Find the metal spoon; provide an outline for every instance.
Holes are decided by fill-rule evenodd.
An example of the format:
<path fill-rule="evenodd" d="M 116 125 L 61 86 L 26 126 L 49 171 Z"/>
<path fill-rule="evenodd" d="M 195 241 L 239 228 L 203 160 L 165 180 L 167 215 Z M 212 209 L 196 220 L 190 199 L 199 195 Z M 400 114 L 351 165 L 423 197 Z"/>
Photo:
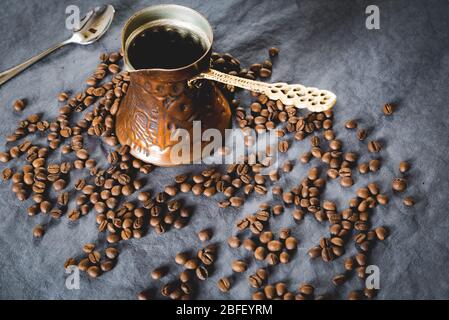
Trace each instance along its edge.
<path fill-rule="evenodd" d="M 98 40 L 102 36 L 103 36 L 108 29 L 113 19 L 115 11 L 112 5 L 103 5 L 89 11 L 81 20 L 79 29 L 73 30 L 72 37 L 50 48 L 38 55 L 15 67 L 0 73 L 0 86 L 33 64 L 54 51 L 70 43 L 85 45 L 90 44 Z"/>

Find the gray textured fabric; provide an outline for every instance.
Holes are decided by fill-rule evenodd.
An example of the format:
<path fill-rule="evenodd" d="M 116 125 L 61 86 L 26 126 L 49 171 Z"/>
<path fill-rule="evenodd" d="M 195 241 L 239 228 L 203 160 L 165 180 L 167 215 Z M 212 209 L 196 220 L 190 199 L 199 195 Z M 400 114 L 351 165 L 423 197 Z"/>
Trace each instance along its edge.
<path fill-rule="evenodd" d="M 449 287 L 446 263 L 449 258 L 447 206 L 447 191 L 449 187 L 447 121 L 449 72 L 449 4 L 447 0 L 412 1 L 408 0 L 377 1 L 381 16 L 381 29 L 370 31 L 365 28 L 365 9 L 371 1 L 249 1 L 212 1 L 173 1 L 197 9 L 210 20 L 215 32 L 215 51 L 233 53 L 244 65 L 265 59 L 268 47 L 274 45 L 280 47 L 280 56 L 275 65 L 272 81 L 298 82 L 334 91 L 338 97 L 335 113 L 335 129 L 348 151 L 366 150 L 366 143 L 359 143 L 354 134 L 342 128 L 346 119 L 359 119 L 360 126 L 371 129 L 370 138 L 380 139 L 384 144 L 382 169 L 378 175 L 357 176 L 355 186 L 342 190 L 336 181 L 328 183 L 324 198 L 334 200 L 343 208 L 356 189 L 372 181 L 378 182 L 391 198 L 389 206 L 377 208 L 372 218 L 373 225 L 387 225 L 392 235 L 374 248 L 371 263 L 378 265 L 381 273 L 380 299 L 428 298 L 449 298 Z M 66 217 L 51 223 L 43 239 L 34 241 L 31 231 L 35 223 L 47 223 L 50 218 L 41 215 L 33 218 L 27 216 L 26 209 L 30 202 L 19 203 L 10 191 L 10 183 L 2 182 L 0 186 L 0 298 L 59 299 L 132 299 L 144 288 L 158 288 L 181 271 L 173 262 L 175 253 L 182 250 L 197 250 L 202 246 L 195 233 L 208 226 L 214 230 L 212 242 L 221 244 L 215 270 L 209 280 L 201 283 L 198 298 L 249 299 L 251 291 L 245 278 L 259 265 L 253 261 L 248 272 L 234 277 L 234 286 L 229 294 L 221 294 L 216 287 L 216 280 L 232 273 L 229 262 L 238 257 L 249 257 L 243 249 L 231 250 L 225 243 L 227 237 L 236 232 L 233 224 L 236 219 L 254 211 L 263 198 L 253 196 L 242 210 L 219 210 L 214 200 L 182 196 L 188 204 L 196 209 L 188 227 L 159 236 L 152 232 L 142 239 L 122 242 L 118 266 L 94 281 L 82 275 L 80 290 L 66 290 L 63 263 L 69 256 L 80 256 L 83 243 L 96 242 L 103 247 L 105 241 L 96 230 L 94 212 L 76 223 L 69 223 Z M 13 130 L 18 120 L 31 113 L 43 112 L 48 119 L 57 114 L 56 96 L 63 90 L 74 92 L 82 89 L 84 80 L 95 67 L 100 53 L 119 49 L 120 28 L 132 13 L 157 1 L 111 0 L 117 11 L 115 20 L 110 30 L 100 42 L 86 47 L 72 46 L 58 51 L 0 88 L 1 119 L 0 144 L 5 145 L 5 136 Z M 0 15 L 0 70 L 7 69 L 70 35 L 64 28 L 65 8 L 68 4 L 78 4 L 84 12 L 92 1 L 54 0 L 3 0 Z M 335 297 L 344 298 L 350 290 L 361 288 L 362 282 L 355 278 L 337 290 L 330 282 L 333 275 L 343 270 L 343 258 L 327 264 L 320 260 L 310 261 L 305 253 L 327 232 L 327 224 L 319 224 L 309 216 L 299 225 L 294 224 L 289 210 L 272 222 L 273 229 L 290 226 L 299 240 L 299 248 L 290 264 L 275 267 L 269 281 L 285 280 L 294 289 L 299 283 L 309 282 L 315 285 L 318 293 L 329 293 Z M 402 197 L 391 196 L 390 184 L 400 161 L 406 159 L 412 162 L 407 193 L 417 199 L 416 207 L 407 210 L 402 204 Z M 177 173 L 191 171 L 188 167 L 155 170 L 148 178 L 150 189 L 159 192 Z M 294 171 L 282 179 L 283 185 L 291 187 L 303 178 L 310 165 L 304 166 L 296 161 Z M 170 263 L 170 275 L 159 282 L 151 281 L 149 274 L 153 268 Z M 294 161 L 308 148 L 309 142 L 294 143 L 287 156 Z M 393 116 L 387 118 L 381 114 L 381 105 L 389 101 L 398 102 L 399 108 Z M 11 105 L 15 98 L 25 98 L 30 102 L 23 115 L 12 111 Z M 92 145 L 90 150 L 100 153 L 102 149 Z"/>

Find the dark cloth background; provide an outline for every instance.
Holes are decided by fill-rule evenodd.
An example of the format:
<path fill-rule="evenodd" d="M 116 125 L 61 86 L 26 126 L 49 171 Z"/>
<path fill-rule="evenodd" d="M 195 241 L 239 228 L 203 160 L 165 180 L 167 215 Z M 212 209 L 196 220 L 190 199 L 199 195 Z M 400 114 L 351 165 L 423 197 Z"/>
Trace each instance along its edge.
<path fill-rule="evenodd" d="M 449 18 L 449 2 L 445 0 L 405 0 L 375 1 L 380 8 L 381 30 L 367 30 L 365 8 L 374 1 L 323 1 L 309 0 L 287 1 L 172 1 L 198 10 L 207 17 L 215 31 L 215 51 L 232 53 L 245 65 L 266 59 L 268 47 L 275 45 L 281 49 L 271 80 L 305 84 L 331 90 L 339 97 L 335 109 L 335 130 L 347 150 L 366 152 L 366 143 L 359 143 L 354 132 L 343 129 L 344 121 L 356 118 L 361 126 L 371 130 L 369 138 L 380 139 L 384 144 L 382 169 L 378 175 L 355 176 L 357 183 L 350 189 L 341 189 L 336 181 L 328 182 L 324 198 L 334 200 L 344 209 L 358 187 L 375 180 L 391 198 L 389 206 L 377 208 L 372 217 L 373 226 L 387 225 L 392 235 L 374 248 L 370 263 L 379 266 L 381 278 L 379 299 L 449 298 L 447 267 L 449 256 L 448 228 L 448 152 Z M 171 231 L 161 236 L 152 232 L 142 239 L 122 242 L 118 265 L 110 272 L 93 280 L 82 274 L 80 290 L 66 290 L 63 263 L 69 256 L 80 256 L 83 243 L 94 242 L 103 248 L 105 240 L 97 234 L 94 212 L 73 224 L 64 217 L 57 223 L 44 216 L 28 217 L 25 210 L 32 202 L 19 203 L 10 191 L 10 182 L 1 182 L 0 188 L 0 298 L 32 299 L 132 299 L 144 288 L 158 289 L 182 270 L 173 261 L 176 252 L 186 250 L 196 251 L 202 246 L 195 233 L 208 226 L 214 230 L 213 243 L 220 243 L 218 259 L 211 278 L 201 283 L 198 298 L 245 299 L 252 293 L 245 278 L 259 266 L 253 260 L 248 272 L 233 277 L 234 286 L 229 294 L 221 294 L 215 286 L 220 277 L 232 274 L 230 263 L 233 259 L 250 256 L 244 249 L 232 250 L 225 243 L 228 236 L 235 233 L 234 221 L 255 210 L 263 198 L 253 196 L 241 210 L 219 210 L 214 200 L 184 196 L 184 200 L 195 207 L 195 213 L 186 229 Z M 121 27 L 134 11 L 159 2 L 135 0 L 111 0 L 117 11 L 112 27 L 100 42 L 87 46 L 68 46 L 46 58 L 0 88 L 0 144 L 4 146 L 6 135 L 11 133 L 19 120 L 32 113 L 43 112 L 46 118 L 54 118 L 58 109 L 57 94 L 62 91 L 76 92 L 84 87 L 84 80 L 97 65 L 99 53 L 119 49 Z M 84 13 L 91 5 L 92 1 L 56 0 L 3 0 L 0 15 L 0 71 L 8 68 L 68 37 L 69 33 L 64 27 L 66 5 L 77 4 Z M 269 282 L 284 280 L 293 291 L 299 283 L 309 282 L 316 286 L 318 294 L 328 293 L 337 298 L 345 298 L 350 290 L 362 288 L 363 283 L 356 277 L 337 290 L 331 283 L 332 276 L 343 271 L 343 258 L 327 264 L 319 260 L 310 261 L 305 252 L 327 233 L 327 223 L 319 224 L 310 216 L 296 226 L 289 210 L 272 222 L 274 230 L 290 226 L 299 240 L 298 250 L 291 263 L 275 267 Z M 416 197 L 417 203 L 414 208 L 404 208 L 401 197 L 392 196 L 390 182 L 397 173 L 400 160 L 412 161 L 407 194 Z M 284 176 L 281 182 L 286 188 L 297 184 L 311 166 L 298 164 L 297 157 L 309 148 L 309 141 L 294 144 L 287 156 L 296 163 L 293 173 Z M 191 167 L 157 169 L 148 177 L 150 189 L 158 193 L 179 172 L 191 172 Z M 170 276 L 159 281 L 150 280 L 150 271 L 157 266 L 170 264 Z M 49 224 L 46 235 L 39 241 L 33 239 L 31 230 L 36 223 Z M 381 106 L 386 102 L 396 102 L 400 107 L 392 117 L 382 116 Z M 22 115 L 12 111 L 12 102 L 18 98 L 26 98 L 29 104 Z M 98 160 L 103 149 L 91 144 L 89 149 Z"/>

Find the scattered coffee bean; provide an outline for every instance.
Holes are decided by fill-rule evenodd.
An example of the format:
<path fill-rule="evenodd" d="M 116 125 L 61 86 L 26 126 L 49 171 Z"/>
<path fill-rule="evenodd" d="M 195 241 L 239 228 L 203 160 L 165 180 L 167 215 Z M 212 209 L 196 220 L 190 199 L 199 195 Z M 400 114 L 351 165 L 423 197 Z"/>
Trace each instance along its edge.
<path fill-rule="evenodd" d="M 198 233 L 198 237 L 201 241 L 205 242 L 203 241 L 209 241 L 211 238 L 211 231 L 208 229 L 206 229 L 201 231 Z"/>
<path fill-rule="evenodd" d="M 401 192 L 405 191 L 407 187 L 407 183 L 405 179 L 401 178 L 395 178 L 394 180 L 393 178 L 392 186 L 393 190 L 400 192 Z"/>
<path fill-rule="evenodd" d="M 357 124 L 356 120 L 349 120 L 345 123 L 345 127 L 348 129 L 353 129 L 357 128 Z"/>
<path fill-rule="evenodd" d="M 209 274 L 209 273 L 206 267 L 204 266 L 198 266 L 195 271 L 196 275 L 199 280 L 206 280 L 208 278 Z"/>
<path fill-rule="evenodd" d="M 98 277 L 101 273 L 101 269 L 97 266 L 92 266 L 87 269 L 87 271 L 88 275 L 93 278 L 94 278 Z"/>
<path fill-rule="evenodd" d="M 91 243 L 88 243 L 84 245 L 83 248 L 83 252 L 88 253 L 94 252 L 93 251 L 95 248 L 95 244 Z"/>
<path fill-rule="evenodd" d="M 358 129 L 356 135 L 358 140 L 362 141 L 366 139 L 367 135 L 367 133 L 365 129 Z"/>
<path fill-rule="evenodd" d="M 343 274 L 339 274 L 341 275 L 338 275 L 334 277 L 333 277 L 332 281 L 335 286 L 339 286 L 345 283 L 347 279 L 345 275 Z"/>
<path fill-rule="evenodd" d="M 239 247 L 241 243 L 239 238 L 235 236 L 232 236 L 228 238 L 228 245 L 232 248 L 237 248 Z"/>
<path fill-rule="evenodd" d="M 377 153 L 381 151 L 382 147 L 379 141 L 373 140 L 368 143 L 368 151 L 372 153 Z"/>
<path fill-rule="evenodd" d="M 393 104 L 389 103 L 386 103 L 383 107 L 383 112 L 385 115 L 389 115 L 393 114 L 394 110 L 394 108 Z"/>
<path fill-rule="evenodd" d="M 274 57 L 278 55 L 279 53 L 279 49 L 275 47 L 270 47 L 269 50 L 269 55 L 270 57 Z"/>
<path fill-rule="evenodd" d="M 340 180 L 340 182 L 341 186 L 345 187 L 349 187 L 353 185 L 354 183 L 353 179 L 350 177 L 342 177 Z"/>
<path fill-rule="evenodd" d="M 166 272 L 165 268 L 161 267 L 163 268 L 158 268 L 154 269 L 151 273 L 151 277 L 155 280 L 161 279 L 164 275 L 165 277 Z"/>
<path fill-rule="evenodd" d="M 247 266 L 246 262 L 239 260 L 237 260 L 232 262 L 232 269 L 234 272 L 241 273 L 246 271 L 247 270 Z"/>
<path fill-rule="evenodd" d="M 62 102 L 67 101 L 69 97 L 67 93 L 65 92 L 61 92 L 58 96 L 58 101 Z"/>
<path fill-rule="evenodd" d="M 289 148 L 289 144 L 287 140 L 283 140 L 279 142 L 278 147 L 279 152 L 283 153 L 287 152 Z"/>
<path fill-rule="evenodd" d="M 228 292 L 229 291 L 231 287 L 231 283 L 229 279 L 230 278 L 225 277 L 218 280 L 217 285 L 220 291 L 224 293 Z"/>
<path fill-rule="evenodd" d="M 406 196 L 403 200 L 403 204 L 406 206 L 410 207 L 414 206 L 415 202 L 413 198 L 409 196 L 407 198 Z"/>
<path fill-rule="evenodd" d="M 376 235 L 378 239 L 382 241 L 382 240 L 387 239 L 385 238 L 389 235 L 388 234 L 387 230 L 383 227 L 379 227 L 374 230 Z"/>
<path fill-rule="evenodd" d="M 45 231 L 43 227 L 44 226 L 38 225 L 36 225 L 33 230 L 33 236 L 36 238 L 40 238 L 44 235 Z"/>
<path fill-rule="evenodd" d="M 348 296 L 348 300 L 361 300 L 361 296 L 362 297 L 360 292 L 358 291 L 351 291 Z"/>
<path fill-rule="evenodd" d="M 115 259 L 117 258 L 119 253 L 118 249 L 117 249 L 113 247 L 108 247 L 105 251 L 105 255 L 110 259 Z"/>
<path fill-rule="evenodd" d="M 399 166 L 399 170 L 402 174 L 403 173 L 407 172 L 410 168 L 410 164 L 408 162 L 404 161 L 403 161 L 401 162 L 400 162 Z"/>
<path fill-rule="evenodd" d="M 23 110 L 25 107 L 25 103 L 24 101 L 19 99 L 20 100 L 15 100 L 13 104 L 13 106 L 14 110 L 18 112 L 23 111 Z"/>

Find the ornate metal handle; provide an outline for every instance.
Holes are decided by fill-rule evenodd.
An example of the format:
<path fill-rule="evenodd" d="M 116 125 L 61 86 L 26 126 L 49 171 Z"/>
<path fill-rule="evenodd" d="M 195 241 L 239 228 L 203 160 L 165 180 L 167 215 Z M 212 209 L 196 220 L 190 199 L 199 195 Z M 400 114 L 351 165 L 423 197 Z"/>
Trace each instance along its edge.
<path fill-rule="evenodd" d="M 311 87 L 306 87 L 299 84 L 275 83 L 271 84 L 247 79 L 226 74 L 210 68 L 207 72 L 202 73 L 195 77 L 189 80 L 189 84 L 200 79 L 207 79 L 238 87 L 255 92 L 265 94 L 270 100 L 279 100 L 285 105 L 292 105 L 298 108 L 306 108 L 313 112 L 321 112 L 332 108 L 336 102 L 336 95 L 329 91 Z"/>

